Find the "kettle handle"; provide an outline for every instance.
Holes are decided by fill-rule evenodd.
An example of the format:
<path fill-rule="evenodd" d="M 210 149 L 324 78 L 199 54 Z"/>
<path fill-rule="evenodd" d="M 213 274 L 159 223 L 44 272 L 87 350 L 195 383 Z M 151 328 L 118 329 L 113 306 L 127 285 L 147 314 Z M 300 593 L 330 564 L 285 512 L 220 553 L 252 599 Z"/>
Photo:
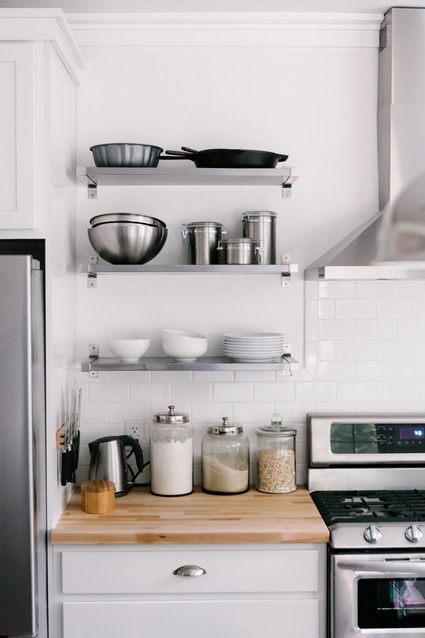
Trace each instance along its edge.
<path fill-rule="evenodd" d="M 135 455 L 137 467 L 139 471 L 139 473 L 143 471 L 144 467 L 145 467 L 150 463 L 148 462 L 144 463 L 143 458 L 143 452 L 141 447 L 138 441 L 132 437 L 128 435 L 121 435 L 120 439 L 125 447 L 131 447 Z"/>

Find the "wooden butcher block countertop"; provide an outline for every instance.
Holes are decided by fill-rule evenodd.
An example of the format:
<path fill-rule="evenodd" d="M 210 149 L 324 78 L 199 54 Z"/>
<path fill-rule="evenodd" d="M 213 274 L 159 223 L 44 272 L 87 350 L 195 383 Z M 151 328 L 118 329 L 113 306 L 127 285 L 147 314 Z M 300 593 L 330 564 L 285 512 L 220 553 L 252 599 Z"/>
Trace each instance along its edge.
<path fill-rule="evenodd" d="M 252 488 L 249 492 L 238 495 L 213 495 L 204 493 L 198 488 L 190 495 L 178 497 L 160 497 L 151 494 L 148 488 L 134 488 L 128 495 L 115 499 L 115 510 L 108 514 L 96 515 L 81 511 L 81 497 L 78 491 L 72 496 L 51 537 L 53 544 L 174 544 L 259 543 L 326 543 L 329 537 L 328 531 L 305 487 L 299 487 L 295 492 L 284 494 L 263 494 Z"/>

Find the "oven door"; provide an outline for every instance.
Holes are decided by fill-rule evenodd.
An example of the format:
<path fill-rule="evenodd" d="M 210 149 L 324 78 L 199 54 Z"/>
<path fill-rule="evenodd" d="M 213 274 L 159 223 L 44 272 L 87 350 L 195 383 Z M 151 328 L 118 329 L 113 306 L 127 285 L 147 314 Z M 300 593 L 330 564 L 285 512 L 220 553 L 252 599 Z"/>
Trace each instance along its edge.
<path fill-rule="evenodd" d="M 382 554 L 355 554 L 333 555 L 331 563 L 330 598 L 330 625 L 332 638 L 357 638 L 362 635 L 374 638 L 425 638 L 425 553 L 416 553 L 403 554 L 395 552 Z"/>

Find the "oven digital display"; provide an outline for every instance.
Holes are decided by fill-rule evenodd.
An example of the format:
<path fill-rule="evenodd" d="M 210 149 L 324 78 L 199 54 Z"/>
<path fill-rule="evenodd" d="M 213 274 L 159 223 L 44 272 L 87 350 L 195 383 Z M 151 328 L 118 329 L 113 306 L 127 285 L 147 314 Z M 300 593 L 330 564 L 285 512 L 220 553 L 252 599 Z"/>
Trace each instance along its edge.
<path fill-rule="evenodd" d="M 363 422 L 359 423 L 333 422 L 330 426 L 330 449 L 332 454 L 359 455 L 376 454 L 425 453 L 425 423 L 403 423 Z"/>
<path fill-rule="evenodd" d="M 358 582 L 358 625 L 360 629 L 390 629 L 425 628 L 425 578 L 411 579 L 360 578 Z"/>
<path fill-rule="evenodd" d="M 415 426 L 403 425 L 399 427 L 399 436 L 400 440 L 412 440 L 425 439 L 425 430 L 424 426 L 419 425 Z"/>

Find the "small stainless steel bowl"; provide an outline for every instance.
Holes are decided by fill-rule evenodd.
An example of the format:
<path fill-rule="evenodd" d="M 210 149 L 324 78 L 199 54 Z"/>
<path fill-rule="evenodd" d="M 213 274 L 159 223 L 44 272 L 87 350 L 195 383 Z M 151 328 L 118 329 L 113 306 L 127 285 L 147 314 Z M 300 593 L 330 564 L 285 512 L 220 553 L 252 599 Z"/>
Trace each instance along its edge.
<path fill-rule="evenodd" d="M 138 223 L 124 222 L 112 222 L 101 224 L 88 229 L 88 236 L 91 244 L 98 255 L 106 261 L 113 264 L 144 264 L 156 257 L 163 247 L 167 238 L 168 230 L 164 227 Z"/>
<path fill-rule="evenodd" d="M 141 223 L 165 228 L 166 224 L 160 219 L 141 214 L 133 213 L 124 213 L 119 212 L 115 213 L 98 215 L 90 219 L 90 223 L 93 227 L 101 224 L 115 222 L 126 222 Z"/>
<path fill-rule="evenodd" d="M 94 162 L 97 167 L 154 167 L 158 166 L 159 156 L 164 150 L 157 146 L 133 143 L 111 143 L 107 144 L 95 145 L 89 148 L 93 154 Z"/>

